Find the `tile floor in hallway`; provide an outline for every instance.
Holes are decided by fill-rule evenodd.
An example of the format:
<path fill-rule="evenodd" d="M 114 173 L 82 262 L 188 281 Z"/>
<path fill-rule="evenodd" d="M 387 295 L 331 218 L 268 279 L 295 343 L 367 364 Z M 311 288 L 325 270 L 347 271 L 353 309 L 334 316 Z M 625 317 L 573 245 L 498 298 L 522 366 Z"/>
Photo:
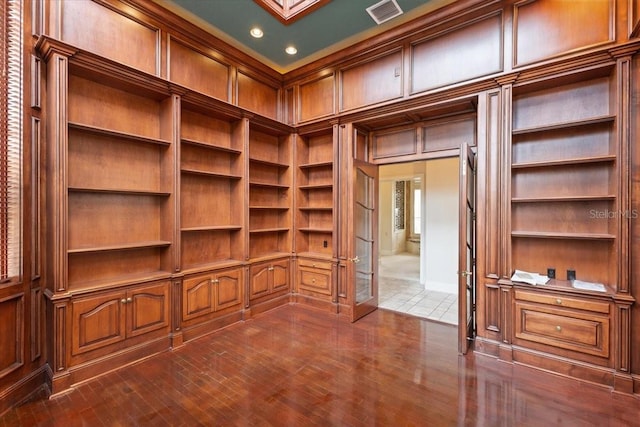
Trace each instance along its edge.
<path fill-rule="evenodd" d="M 379 281 L 379 307 L 387 309 L 406 313 L 425 318 L 456 325 L 458 324 L 458 295 L 431 290 L 425 290 L 423 286 L 416 280 L 404 279 L 380 276 Z"/>

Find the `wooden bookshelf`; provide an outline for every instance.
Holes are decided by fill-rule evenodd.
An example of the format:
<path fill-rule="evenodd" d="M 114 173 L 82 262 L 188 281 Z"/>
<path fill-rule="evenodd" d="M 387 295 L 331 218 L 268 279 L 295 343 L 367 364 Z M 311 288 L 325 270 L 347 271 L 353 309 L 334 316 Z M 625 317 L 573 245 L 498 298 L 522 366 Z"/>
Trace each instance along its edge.
<path fill-rule="evenodd" d="M 523 84 L 514 88 L 511 145 L 511 228 L 512 268 L 546 274 L 547 267 L 555 268 L 558 279 L 563 279 L 567 269 L 575 269 L 579 279 L 604 283 L 614 287 L 618 279 L 616 263 L 619 215 L 618 190 L 618 149 L 616 141 L 615 74 L 610 66 L 604 66 L 586 76 L 580 73 L 557 80 L 552 78 L 532 85 Z"/>
<path fill-rule="evenodd" d="M 292 136 L 275 130 L 250 126 L 249 134 L 248 165 L 249 193 L 248 208 L 249 214 L 248 247 L 248 258 L 254 260 L 267 257 L 290 255 L 292 251 L 292 208 L 293 198 L 291 189 L 292 183 Z"/>
<path fill-rule="evenodd" d="M 245 121 L 217 116 L 215 110 L 201 110 L 186 104 L 182 106 L 180 132 L 180 208 L 181 270 L 187 272 L 214 268 L 235 262 L 240 264 L 244 259 L 244 186 L 244 170 Z"/>

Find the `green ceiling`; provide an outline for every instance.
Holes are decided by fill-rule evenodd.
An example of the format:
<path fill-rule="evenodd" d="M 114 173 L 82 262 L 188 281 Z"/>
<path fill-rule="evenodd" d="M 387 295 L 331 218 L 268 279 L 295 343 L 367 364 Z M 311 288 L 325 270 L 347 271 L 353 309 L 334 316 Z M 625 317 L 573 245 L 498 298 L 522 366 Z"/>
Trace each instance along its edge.
<path fill-rule="evenodd" d="M 367 7 L 375 4 L 380 0 L 333 0 L 321 8 L 289 25 L 284 25 L 252 0 L 155 0 L 159 3 L 180 14 L 270 66 L 282 72 L 287 71 L 326 54 L 345 44 L 352 44 L 377 31 L 390 28 L 449 1 L 437 0 L 396 0 L 404 14 L 379 26 L 373 20 L 366 11 Z M 260 40 L 249 36 L 249 30 L 254 26 L 259 26 L 265 34 Z M 299 51 L 294 57 L 284 53 L 285 47 L 291 44 Z"/>

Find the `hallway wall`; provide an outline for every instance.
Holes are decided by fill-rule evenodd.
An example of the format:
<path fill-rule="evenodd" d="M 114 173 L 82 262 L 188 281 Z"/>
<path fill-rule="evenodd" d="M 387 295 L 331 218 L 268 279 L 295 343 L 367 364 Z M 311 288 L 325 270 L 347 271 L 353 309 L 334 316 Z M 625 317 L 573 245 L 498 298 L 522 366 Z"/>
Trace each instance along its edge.
<path fill-rule="evenodd" d="M 457 293 L 458 247 L 459 166 L 459 159 L 455 157 L 427 161 L 425 169 L 425 209 L 423 215 L 426 229 L 424 238 L 425 258 L 424 273 L 426 289 L 452 293 Z"/>

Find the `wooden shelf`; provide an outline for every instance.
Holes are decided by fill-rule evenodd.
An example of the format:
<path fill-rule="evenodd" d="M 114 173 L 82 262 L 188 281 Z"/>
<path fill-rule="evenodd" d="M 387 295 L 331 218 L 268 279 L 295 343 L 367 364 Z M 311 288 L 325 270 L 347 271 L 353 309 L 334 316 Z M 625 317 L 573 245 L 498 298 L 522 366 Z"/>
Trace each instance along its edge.
<path fill-rule="evenodd" d="M 132 250 L 139 249 L 154 248 L 158 248 L 167 247 L 171 245 L 171 241 L 146 241 L 142 242 L 138 242 L 116 245 L 112 245 L 98 246 L 69 249 L 68 254 L 81 253 L 101 252 L 114 251 Z"/>
<path fill-rule="evenodd" d="M 130 141 L 137 142 L 155 144 L 165 146 L 169 146 L 172 142 L 158 138 L 153 138 L 141 135 L 137 135 L 113 130 L 109 129 L 77 123 L 72 122 L 68 122 L 69 128 L 85 132 L 104 136 L 108 136 L 121 139 L 125 139 Z"/>
<path fill-rule="evenodd" d="M 614 115 L 606 115 L 587 119 L 553 124 L 542 126 L 538 126 L 516 129 L 511 130 L 513 135 L 520 135 L 547 132 L 562 129 L 581 127 L 610 122 L 611 123 L 615 122 L 616 116 Z"/>
<path fill-rule="evenodd" d="M 252 181 L 249 183 L 251 186 L 260 187 L 276 188 L 283 189 L 288 189 L 290 185 L 283 184 L 264 182 Z"/>
<path fill-rule="evenodd" d="M 254 158 L 249 158 L 250 162 L 257 163 L 270 166 L 281 168 L 289 168 L 289 165 L 285 163 L 266 160 Z"/>
<path fill-rule="evenodd" d="M 327 207 L 298 207 L 299 210 L 304 211 L 322 211 L 331 212 L 333 211 L 333 207 L 329 206 L 325 206 Z"/>
<path fill-rule="evenodd" d="M 332 256 L 325 253 L 315 252 L 299 252 L 296 254 L 298 258 L 304 258 L 319 259 L 325 261 L 334 261 L 334 259 Z"/>
<path fill-rule="evenodd" d="M 524 231 L 512 231 L 512 237 L 521 238 L 555 239 L 589 240 L 614 240 L 616 236 L 611 234 L 591 233 L 568 233 L 546 232 Z"/>
<path fill-rule="evenodd" d="M 297 229 L 300 230 L 298 231 L 305 233 L 314 233 L 329 234 L 333 233 L 333 229 L 331 228 L 325 228 L 305 227 L 301 227 Z"/>
<path fill-rule="evenodd" d="M 242 266 L 245 264 L 242 261 L 233 259 L 220 259 L 215 261 L 211 262 L 194 265 L 189 266 L 189 267 L 182 270 L 185 275 L 190 274 L 208 271 Z"/>
<path fill-rule="evenodd" d="M 201 147 L 222 152 L 239 155 L 243 152 L 233 148 L 220 146 L 211 144 L 206 142 L 191 140 L 192 139 L 181 138 L 181 142 L 185 144 Z"/>
<path fill-rule="evenodd" d="M 308 190 L 327 189 L 332 189 L 334 184 L 330 183 L 326 183 L 328 184 L 319 184 L 301 185 L 298 187 L 302 190 Z"/>
<path fill-rule="evenodd" d="M 254 210 L 277 210 L 284 211 L 289 210 L 289 207 L 285 206 L 259 206 L 253 205 L 255 206 L 249 206 L 249 209 Z"/>
<path fill-rule="evenodd" d="M 212 178 L 227 179 L 238 180 L 242 179 L 242 176 L 233 174 L 221 173 L 202 170 L 195 169 L 191 168 L 181 168 L 181 172 L 196 175 L 207 176 Z"/>
<path fill-rule="evenodd" d="M 255 229 L 248 231 L 253 234 L 264 233 L 277 233 L 286 232 L 290 230 L 289 228 L 282 228 L 278 227 L 280 228 L 273 228 Z"/>
<path fill-rule="evenodd" d="M 189 227 L 181 228 L 181 232 L 196 232 L 217 231 L 238 231 L 242 229 L 242 226 L 238 225 L 223 225 L 221 226 L 203 226 Z"/>
<path fill-rule="evenodd" d="M 167 197 L 172 194 L 169 192 L 164 192 L 149 190 L 127 189 L 116 189 L 100 188 L 102 189 L 94 188 L 68 187 L 69 192 L 87 193 L 106 194 L 116 194 L 138 196 L 150 196 Z"/>
<path fill-rule="evenodd" d="M 324 167 L 332 167 L 334 162 L 330 161 L 325 161 L 323 162 L 319 162 L 300 164 L 299 167 L 301 169 L 321 168 Z"/>
<path fill-rule="evenodd" d="M 601 201 L 612 201 L 616 199 L 615 195 L 578 195 L 574 196 L 560 196 L 538 197 L 524 197 L 512 198 L 511 201 L 513 203 L 526 203 L 549 202 L 578 202 Z"/>
<path fill-rule="evenodd" d="M 525 162 L 521 162 L 512 164 L 512 169 L 538 168 L 549 167 L 553 167 L 567 165 L 575 165 L 595 163 L 616 162 L 616 155 L 606 155 L 604 156 L 598 156 L 578 158 L 547 161 Z"/>
<path fill-rule="evenodd" d="M 74 290 L 70 291 L 70 294 L 78 296 L 105 288 L 110 290 L 130 285 L 169 279 L 171 276 L 170 272 L 159 271 L 155 272 L 150 272 L 130 274 L 125 274 L 115 277 L 107 279 L 86 280 L 76 286 L 75 284 L 71 284 Z"/>

